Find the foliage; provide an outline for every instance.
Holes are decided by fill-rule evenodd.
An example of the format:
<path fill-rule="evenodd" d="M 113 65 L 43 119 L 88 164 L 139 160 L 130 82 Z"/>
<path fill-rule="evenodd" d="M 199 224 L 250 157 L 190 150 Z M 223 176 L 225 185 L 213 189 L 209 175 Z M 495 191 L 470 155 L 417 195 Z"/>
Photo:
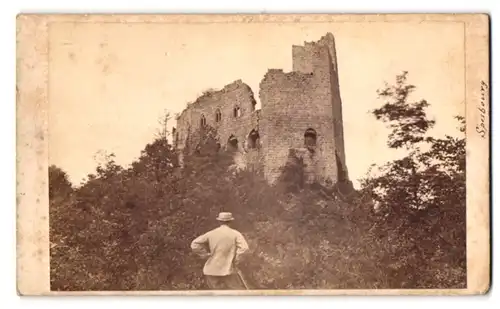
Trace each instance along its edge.
<path fill-rule="evenodd" d="M 234 168 L 232 153 L 221 148 L 214 128 L 204 127 L 190 135 L 183 153 L 178 153 L 165 138 L 159 137 L 145 147 L 140 156 L 129 168 L 122 168 L 115 163 L 113 154 L 107 155 L 84 184 L 62 199 L 57 192 L 51 199 L 50 215 L 51 265 L 51 287 L 55 290 L 189 290 L 206 288 L 201 270 L 204 262 L 190 252 L 190 242 L 197 236 L 216 226 L 215 217 L 219 211 L 231 211 L 237 219 L 234 226 L 248 239 L 251 250 L 241 266 L 252 288 L 260 289 L 417 288 L 463 287 L 465 283 L 465 143 L 463 139 L 425 137 L 425 110 L 398 100 L 394 106 L 389 105 L 375 114 L 380 120 L 391 119 L 393 146 L 404 145 L 411 151 L 408 157 L 381 165 L 379 175 L 366 178 L 361 191 L 344 198 L 318 185 L 306 185 L 303 181 L 303 162 L 292 160 L 283 170 L 279 181 L 271 186 L 260 174 Z M 425 142 L 429 146 L 426 151 L 410 146 Z M 400 82 L 394 89 L 415 89 Z M 375 210 L 372 200 L 379 206 Z"/>
<path fill-rule="evenodd" d="M 428 120 L 425 109 L 429 104 L 424 100 L 414 103 L 407 103 L 408 94 L 417 87 L 406 84 L 407 71 L 396 78 L 396 84 L 380 91 L 382 98 L 393 102 L 373 111 L 374 117 L 388 123 L 392 131 L 388 138 L 388 147 L 397 148 L 404 147 L 409 150 L 409 154 L 402 158 L 389 162 L 378 168 L 376 175 L 363 180 L 363 191 L 373 197 L 379 209 L 381 219 L 377 221 L 376 234 L 387 236 L 391 243 L 396 243 L 388 257 L 395 262 L 391 274 L 395 281 L 403 286 L 424 287 L 436 282 L 446 286 L 464 287 L 466 280 L 465 219 L 466 202 L 465 177 L 465 137 L 446 136 L 442 138 L 426 136 L 426 131 L 434 125 L 434 121 Z M 459 131 L 464 133 L 464 117 L 455 117 L 461 124 Z"/>
<path fill-rule="evenodd" d="M 50 165 L 48 170 L 49 180 L 49 198 L 51 199 L 57 197 L 65 197 L 69 195 L 73 190 L 72 185 L 66 172 L 65 172 L 60 168 L 54 165 Z"/>
<path fill-rule="evenodd" d="M 51 240 L 54 247 L 51 252 L 52 288 L 58 290 L 94 290 L 205 289 L 201 270 L 204 263 L 191 253 L 189 246 L 192 238 L 216 226 L 214 218 L 219 211 L 232 211 L 237 219 L 235 227 L 245 235 L 252 250 L 241 266 L 253 288 L 293 288 L 360 287 L 366 284 L 377 285 L 377 276 L 381 275 L 367 257 L 369 243 L 357 238 L 360 234 L 355 224 L 344 224 L 346 218 L 335 210 L 343 209 L 350 213 L 348 206 L 313 189 L 290 194 L 284 187 L 272 187 L 259 175 L 246 171 L 235 172 L 231 167 L 231 157 L 229 153 L 210 147 L 215 141 L 208 137 L 201 144 L 193 142 L 191 149 L 197 149 L 185 153 L 183 170 L 169 157 L 174 155 L 169 145 L 159 141 L 147 146 L 143 156 L 128 170 L 119 170 L 111 163 L 106 164 L 107 168 L 79 189 L 65 205 L 52 205 L 53 213 Z M 360 281 L 361 270 L 375 272 L 367 282 Z M 354 241 L 359 242 L 361 246 L 352 246 Z M 355 252 L 362 252 L 357 259 Z M 162 163 L 163 169 L 157 169 Z"/>
<path fill-rule="evenodd" d="M 172 118 L 171 113 L 167 110 L 166 109 L 158 120 L 159 128 L 160 129 L 156 132 L 155 137 L 158 139 L 167 139 L 169 135 L 168 128 L 168 123 L 171 118 Z"/>
<path fill-rule="evenodd" d="M 382 120 L 389 125 L 392 131 L 388 138 L 387 144 L 391 148 L 409 147 L 419 142 L 423 141 L 425 133 L 434 126 L 435 121 L 427 119 L 425 109 L 430 105 L 426 100 L 422 100 L 415 102 L 409 102 L 410 95 L 416 89 L 415 85 L 407 84 L 407 77 L 408 73 L 406 71 L 396 77 L 396 81 L 395 85 L 388 85 L 387 82 L 385 88 L 378 90 L 379 97 L 385 101 L 385 104 L 380 108 L 374 110 L 373 114 L 378 120 Z"/>

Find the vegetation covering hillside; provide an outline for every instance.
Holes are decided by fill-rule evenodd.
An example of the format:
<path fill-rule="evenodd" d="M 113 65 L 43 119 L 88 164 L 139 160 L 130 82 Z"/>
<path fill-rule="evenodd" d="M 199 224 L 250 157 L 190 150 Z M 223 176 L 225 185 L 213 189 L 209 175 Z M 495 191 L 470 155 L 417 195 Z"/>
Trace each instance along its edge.
<path fill-rule="evenodd" d="M 253 289 L 418 288 L 463 288 L 466 282 L 465 233 L 465 140 L 453 137 L 433 138 L 426 133 L 435 123 L 427 119 L 425 109 L 429 104 L 425 101 L 410 102 L 409 95 L 415 87 L 406 83 L 406 72 L 396 78 L 396 83 L 378 92 L 384 104 L 373 112 L 374 116 L 389 125 L 388 148 L 407 148 L 409 155 L 375 168 L 378 172 L 363 179 L 361 190 L 341 195 L 338 189 L 301 184 L 302 165 L 286 165 L 279 183 L 271 187 L 261 175 L 232 168 L 231 153 L 219 150 L 213 129 L 206 128 L 188 141 L 182 170 L 172 147 L 164 134 L 144 148 L 139 159 L 126 169 L 116 164 L 111 154 L 79 188 L 72 187 L 65 172 L 56 166 L 49 168 L 50 196 L 51 285 L 53 290 L 171 290 L 206 289 L 201 270 L 204 262 L 190 252 L 190 243 L 194 237 L 216 226 L 215 217 L 219 211 L 232 211 L 237 219 L 234 225 L 248 240 L 251 250 L 241 267 Z"/>

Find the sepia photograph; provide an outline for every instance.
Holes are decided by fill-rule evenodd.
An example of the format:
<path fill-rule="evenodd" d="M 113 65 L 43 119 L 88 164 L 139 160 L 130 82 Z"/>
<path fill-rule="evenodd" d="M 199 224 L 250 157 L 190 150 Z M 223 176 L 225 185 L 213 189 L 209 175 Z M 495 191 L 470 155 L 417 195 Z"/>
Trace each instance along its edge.
<path fill-rule="evenodd" d="M 451 293 L 485 293 L 489 288 L 489 65 L 488 16 L 479 14 L 391 15 L 204 15 L 192 16 L 144 15 L 27 15 L 18 16 L 18 142 L 20 183 L 18 187 L 18 257 L 21 261 L 17 288 L 28 294 L 79 292 L 149 292 L 235 294 L 335 294 L 377 291 L 447 291 Z"/>

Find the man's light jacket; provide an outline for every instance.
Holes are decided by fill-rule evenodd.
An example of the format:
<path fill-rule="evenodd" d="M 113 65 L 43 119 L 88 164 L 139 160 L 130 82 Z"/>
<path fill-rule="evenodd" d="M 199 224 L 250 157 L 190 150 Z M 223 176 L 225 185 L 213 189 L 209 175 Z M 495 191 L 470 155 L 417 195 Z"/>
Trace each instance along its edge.
<path fill-rule="evenodd" d="M 239 257 L 249 249 L 246 241 L 242 234 L 226 225 L 223 225 L 198 237 L 192 241 L 191 246 L 192 250 L 202 256 L 208 256 L 208 259 L 203 268 L 203 274 L 211 276 L 226 276 L 232 274 L 234 271 L 233 261 L 239 259 Z M 207 244 L 210 252 L 206 252 L 206 248 Z"/>

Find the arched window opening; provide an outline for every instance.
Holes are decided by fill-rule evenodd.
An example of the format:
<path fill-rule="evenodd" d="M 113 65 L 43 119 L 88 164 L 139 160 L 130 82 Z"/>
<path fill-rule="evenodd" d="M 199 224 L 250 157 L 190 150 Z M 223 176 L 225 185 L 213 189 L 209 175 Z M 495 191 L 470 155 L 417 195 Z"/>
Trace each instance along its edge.
<path fill-rule="evenodd" d="M 235 107 L 233 113 L 234 117 L 237 118 L 241 116 L 241 111 L 239 107 Z"/>
<path fill-rule="evenodd" d="M 230 150 L 234 150 L 238 149 L 238 142 L 237 138 L 233 135 L 231 135 L 228 140 L 228 149 Z"/>
<path fill-rule="evenodd" d="M 177 132 L 175 127 L 173 127 L 172 130 L 173 144 L 175 145 L 177 143 L 178 139 L 178 132 Z"/>
<path fill-rule="evenodd" d="M 258 147 L 260 138 L 258 131 L 257 131 L 254 129 L 249 133 L 248 138 L 248 146 L 250 149 L 254 149 Z"/>
<path fill-rule="evenodd" d="M 310 128 L 306 130 L 304 136 L 304 141 L 305 147 L 311 150 L 315 147 L 316 147 L 317 141 L 317 134 L 315 130 L 311 128 Z"/>
<path fill-rule="evenodd" d="M 202 115 L 200 120 L 200 124 L 202 127 L 206 126 L 206 119 L 204 115 Z"/>
<path fill-rule="evenodd" d="M 222 118 L 222 115 L 220 110 L 218 109 L 216 110 L 215 119 L 216 123 L 220 122 Z"/>

